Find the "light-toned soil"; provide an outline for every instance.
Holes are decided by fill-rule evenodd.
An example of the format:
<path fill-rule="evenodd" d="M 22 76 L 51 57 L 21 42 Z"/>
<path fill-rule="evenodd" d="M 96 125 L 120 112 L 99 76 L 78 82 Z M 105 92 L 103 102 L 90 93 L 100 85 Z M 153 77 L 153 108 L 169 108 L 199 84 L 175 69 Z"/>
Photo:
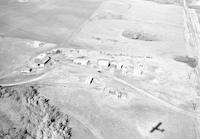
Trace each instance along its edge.
<path fill-rule="evenodd" d="M 198 89 L 194 72 L 198 61 L 189 54 L 185 41 L 185 29 L 183 9 L 176 1 L 148 0 L 77 0 L 42 0 L 23 2 L 18 2 L 14 0 L 1 0 L 0 5 L 0 84 L 1 88 L 0 93 L 0 138 L 47 139 L 131 139 L 199 139 L 199 129 L 200 103 Z M 45 54 L 51 59 L 42 66 L 36 65 L 33 60 L 41 54 Z M 150 132 L 158 123 L 162 123 L 157 130 Z M 31 68 L 30 71 L 22 72 L 23 67 Z"/>

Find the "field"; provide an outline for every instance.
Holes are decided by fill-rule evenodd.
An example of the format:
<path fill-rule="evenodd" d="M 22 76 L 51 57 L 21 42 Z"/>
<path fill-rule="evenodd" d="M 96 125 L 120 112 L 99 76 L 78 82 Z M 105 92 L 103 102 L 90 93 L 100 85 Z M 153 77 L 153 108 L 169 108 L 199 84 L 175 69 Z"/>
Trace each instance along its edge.
<path fill-rule="evenodd" d="M 0 138 L 13 138 L 38 139 L 48 138 L 53 139 L 165 139 L 198 139 L 200 135 L 199 118 L 200 114 L 199 87 L 196 77 L 196 70 L 198 66 L 198 61 L 195 56 L 195 49 L 188 45 L 186 30 L 187 21 L 183 11 L 183 4 L 177 1 L 145 0 L 60 0 L 31 0 L 22 2 L 14 0 L 1 0 L 0 5 L 0 118 Z"/>

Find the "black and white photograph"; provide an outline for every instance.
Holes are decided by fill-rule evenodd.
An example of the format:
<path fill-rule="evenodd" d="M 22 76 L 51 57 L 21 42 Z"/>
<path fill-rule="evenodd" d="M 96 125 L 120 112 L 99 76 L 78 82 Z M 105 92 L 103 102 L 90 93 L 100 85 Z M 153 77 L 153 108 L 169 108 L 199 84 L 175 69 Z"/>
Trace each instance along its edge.
<path fill-rule="evenodd" d="M 200 0 L 0 0 L 0 139 L 200 139 L 200 12 Z"/>

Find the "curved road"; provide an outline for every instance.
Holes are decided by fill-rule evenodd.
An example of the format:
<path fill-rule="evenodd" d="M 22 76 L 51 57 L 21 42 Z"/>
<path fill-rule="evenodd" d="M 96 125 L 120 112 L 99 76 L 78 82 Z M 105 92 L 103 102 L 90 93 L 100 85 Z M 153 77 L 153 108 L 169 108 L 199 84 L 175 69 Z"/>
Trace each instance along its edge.
<path fill-rule="evenodd" d="M 25 81 L 18 82 L 14 83 L 2 84 L 0 82 L 0 86 L 5 87 L 13 86 L 25 84 L 29 83 L 40 80 L 41 79 L 47 76 L 49 74 L 47 73 L 44 74 L 36 78 Z"/>

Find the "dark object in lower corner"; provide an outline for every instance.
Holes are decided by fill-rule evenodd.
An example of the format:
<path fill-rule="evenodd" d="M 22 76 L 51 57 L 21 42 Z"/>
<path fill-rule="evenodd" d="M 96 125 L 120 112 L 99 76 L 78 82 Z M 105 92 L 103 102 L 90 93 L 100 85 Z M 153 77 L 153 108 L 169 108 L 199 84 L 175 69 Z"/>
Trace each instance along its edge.
<path fill-rule="evenodd" d="M 166 131 L 163 129 L 158 128 L 162 125 L 162 122 L 159 122 L 157 125 L 150 130 L 150 133 L 152 133 L 156 130 L 162 132 Z"/>

